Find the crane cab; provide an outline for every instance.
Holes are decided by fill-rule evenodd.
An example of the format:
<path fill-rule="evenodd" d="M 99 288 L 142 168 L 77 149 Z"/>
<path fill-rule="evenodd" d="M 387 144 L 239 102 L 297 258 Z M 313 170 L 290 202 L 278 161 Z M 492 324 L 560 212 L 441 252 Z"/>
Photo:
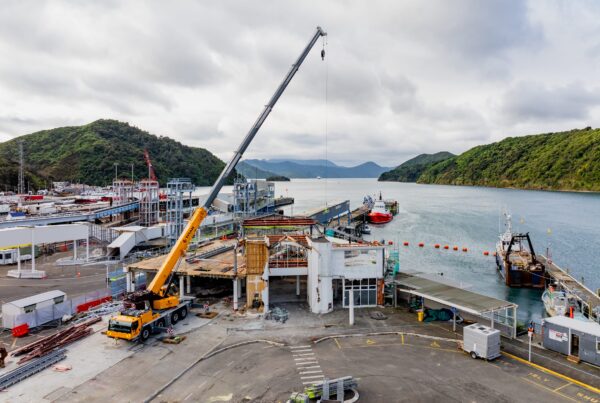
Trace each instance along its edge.
<path fill-rule="evenodd" d="M 143 339 L 147 339 L 152 332 L 152 327 L 151 323 L 160 316 L 158 313 L 154 313 L 150 310 L 127 310 L 116 316 L 110 318 L 106 335 L 113 338 L 123 339 L 131 341 L 138 339 L 140 337 Z"/>

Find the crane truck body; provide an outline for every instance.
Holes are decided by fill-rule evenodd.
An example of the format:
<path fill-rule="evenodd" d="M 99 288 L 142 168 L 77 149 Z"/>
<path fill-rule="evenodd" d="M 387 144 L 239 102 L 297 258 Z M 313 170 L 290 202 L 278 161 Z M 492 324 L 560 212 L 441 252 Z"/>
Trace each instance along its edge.
<path fill-rule="evenodd" d="M 236 165 L 281 96 L 310 51 L 319 38 L 328 35 L 318 26 L 316 32 L 289 71 L 243 140 L 239 148 L 225 167 L 211 189 L 203 205 L 194 211 L 182 233 L 170 251 L 153 279 L 145 290 L 126 294 L 125 303 L 132 307 L 111 318 L 108 327 L 107 336 L 127 340 L 147 339 L 153 331 L 174 323 L 188 315 L 191 300 L 182 301 L 177 295 L 169 295 L 169 289 L 173 275 L 200 225 L 206 216 L 213 202 L 227 179 L 234 171 Z M 320 55 L 324 59 L 324 49 Z"/>

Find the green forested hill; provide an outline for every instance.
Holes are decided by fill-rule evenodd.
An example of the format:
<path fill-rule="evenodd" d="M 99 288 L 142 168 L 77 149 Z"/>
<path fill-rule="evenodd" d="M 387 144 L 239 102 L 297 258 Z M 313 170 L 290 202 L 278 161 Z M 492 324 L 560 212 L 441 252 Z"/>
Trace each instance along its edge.
<path fill-rule="evenodd" d="M 197 185 L 211 185 L 224 167 L 224 163 L 205 149 L 186 146 L 168 137 L 156 136 L 125 123 L 113 120 L 99 120 L 83 126 L 65 127 L 42 131 L 22 136 L 0 144 L 0 191 L 7 187 L 10 191 L 16 186 L 18 167 L 18 141 L 23 140 L 25 155 L 26 178 L 35 188 L 46 187 L 48 181 L 69 181 L 94 185 L 106 185 L 111 183 L 115 173 L 114 163 L 118 163 L 119 176 L 130 177 L 133 163 L 135 178 L 147 177 L 147 169 L 144 159 L 144 149 L 148 149 L 157 177 L 163 186 L 170 177 L 189 177 Z"/>
<path fill-rule="evenodd" d="M 452 153 L 444 151 L 433 154 L 421 154 L 407 161 L 390 171 L 385 172 L 381 174 L 378 180 L 381 181 L 416 182 L 423 172 L 431 165 L 437 162 L 439 162 L 454 156 Z"/>
<path fill-rule="evenodd" d="M 458 156 L 430 165 L 418 178 L 419 183 L 490 186 L 495 187 L 511 187 L 532 189 L 589 191 L 600 191 L 600 129 L 587 128 L 580 130 L 507 138 L 499 142 L 475 147 Z"/>

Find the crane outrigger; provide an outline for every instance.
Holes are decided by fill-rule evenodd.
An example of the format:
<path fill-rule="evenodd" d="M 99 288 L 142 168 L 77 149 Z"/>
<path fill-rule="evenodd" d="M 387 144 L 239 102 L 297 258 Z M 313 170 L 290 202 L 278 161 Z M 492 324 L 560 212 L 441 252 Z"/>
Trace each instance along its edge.
<path fill-rule="evenodd" d="M 234 171 L 237 164 L 305 59 L 319 38 L 328 35 L 321 27 L 317 27 L 316 31 L 271 98 L 243 140 L 239 147 L 216 180 L 202 206 L 195 209 L 186 226 L 154 277 L 145 290 L 128 293 L 125 299 L 136 307 L 124 311 L 109 320 L 107 336 L 128 340 L 147 339 L 155 328 L 161 328 L 169 324 L 173 324 L 187 316 L 189 306 L 191 301 L 181 301 L 178 295 L 169 295 L 169 288 L 173 274 L 187 250 L 193 238 L 226 180 Z M 323 60 L 325 55 L 323 48 L 321 55 Z"/>

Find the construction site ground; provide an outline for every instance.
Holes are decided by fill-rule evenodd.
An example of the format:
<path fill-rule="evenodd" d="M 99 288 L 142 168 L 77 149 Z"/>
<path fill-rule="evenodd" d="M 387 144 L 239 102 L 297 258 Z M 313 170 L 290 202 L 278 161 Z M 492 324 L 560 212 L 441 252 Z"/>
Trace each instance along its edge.
<path fill-rule="evenodd" d="M 266 320 L 256 313 L 233 314 L 230 306 L 219 303 L 213 307 L 221 313 L 214 319 L 201 319 L 192 315 L 176 326 L 176 332 L 188 336 L 180 345 L 164 344 L 158 339 L 164 335 L 156 335 L 144 344 L 134 344 L 121 341 L 116 343 L 100 333 L 102 324 L 98 324 L 97 333 L 68 347 L 67 359 L 61 363 L 72 366 L 69 372 L 58 372 L 48 369 L 0 393 L 0 400 L 12 402 L 45 401 L 69 402 L 140 401 L 265 402 L 285 401 L 293 391 L 302 391 L 303 384 L 323 377 L 332 378 L 349 375 L 357 378 L 362 402 L 423 401 L 600 401 L 600 394 L 561 375 L 547 372 L 506 355 L 492 362 L 472 359 L 458 348 L 459 333 L 453 333 L 451 324 L 438 322 L 422 323 L 404 308 L 370 308 L 356 309 L 355 326 L 348 326 L 348 311 L 340 308 L 327 315 L 313 315 L 303 302 L 281 302 L 276 305 L 289 311 L 289 319 L 284 323 Z M 384 320 L 375 320 L 369 315 L 374 311 L 381 311 L 388 317 Z M 584 370 L 595 376 L 591 368 L 580 366 Z M 553 371 L 564 372 L 554 365 Z M 217 353 L 202 359 L 211 351 Z"/>

